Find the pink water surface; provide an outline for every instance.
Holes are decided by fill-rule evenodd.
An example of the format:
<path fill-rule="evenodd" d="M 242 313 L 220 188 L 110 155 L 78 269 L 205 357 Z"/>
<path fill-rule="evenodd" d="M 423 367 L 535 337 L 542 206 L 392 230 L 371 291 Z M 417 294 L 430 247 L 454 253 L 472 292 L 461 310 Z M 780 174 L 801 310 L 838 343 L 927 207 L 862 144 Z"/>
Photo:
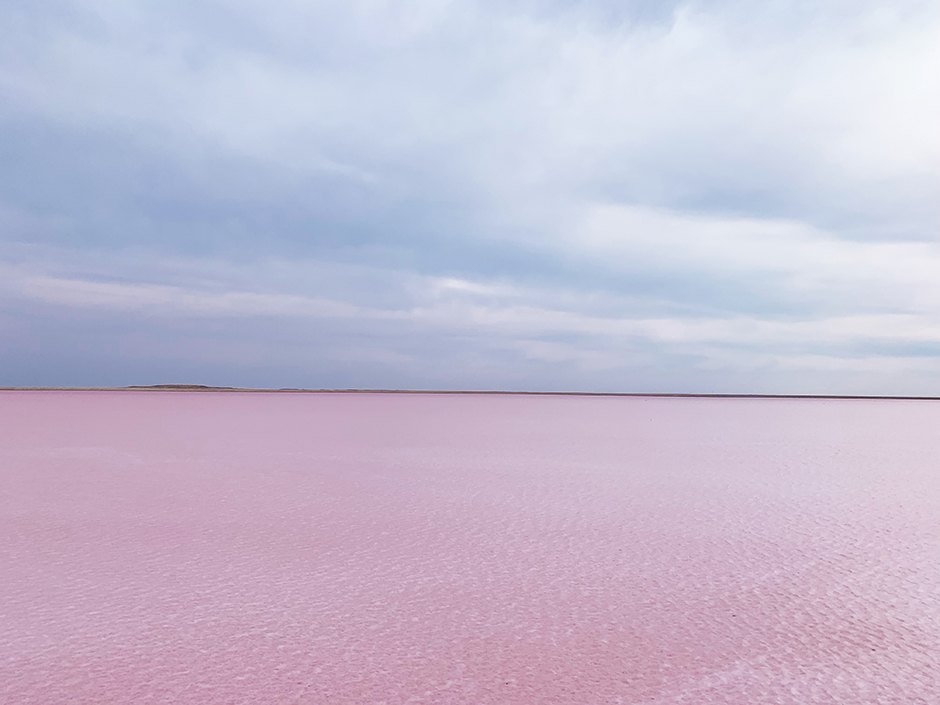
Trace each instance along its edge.
<path fill-rule="evenodd" d="M 472 396 L 460 395 L 0 392 L 0 702 L 11 705 L 300 703 L 349 704 L 781 704 L 940 703 L 940 402 Z"/>

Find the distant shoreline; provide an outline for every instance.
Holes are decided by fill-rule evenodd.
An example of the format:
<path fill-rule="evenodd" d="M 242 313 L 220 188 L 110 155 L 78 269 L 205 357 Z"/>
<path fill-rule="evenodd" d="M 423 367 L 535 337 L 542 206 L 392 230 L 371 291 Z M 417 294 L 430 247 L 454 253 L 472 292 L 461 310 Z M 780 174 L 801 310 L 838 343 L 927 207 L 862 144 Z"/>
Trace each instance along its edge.
<path fill-rule="evenodd" d="M 556 391 L 454 390 L 384 389 L 275 388 L 254 388 L 180 384 L 136 385 L 117 387 L 0 387 L 0 391 L 41 391 L 162 392 L 213 392 L 307 394 L 399 394 L 422 395 L 489 395 L 512 396 L 557 396 L 655 398 L 779 399 L 862 400 L 889 400 L 940 401 L 940 397 L 899 395 L 837 395 L 781 394 L 709 393 L 606 392 Z"/>

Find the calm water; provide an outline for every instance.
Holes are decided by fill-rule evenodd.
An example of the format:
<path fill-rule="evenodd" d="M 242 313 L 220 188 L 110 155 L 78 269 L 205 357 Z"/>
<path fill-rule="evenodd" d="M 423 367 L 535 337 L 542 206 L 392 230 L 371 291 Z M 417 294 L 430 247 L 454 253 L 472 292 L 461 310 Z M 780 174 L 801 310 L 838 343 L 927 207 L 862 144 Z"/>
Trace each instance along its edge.
<path fill-rule="evenodd" d="M 129 703 L 519 704 L 937 704 L 940 700 L 940 403 L 890 401 L 712 400 L 483 396 L 7 392 L 0 402 L 0 702 L 26 705 Z"/>

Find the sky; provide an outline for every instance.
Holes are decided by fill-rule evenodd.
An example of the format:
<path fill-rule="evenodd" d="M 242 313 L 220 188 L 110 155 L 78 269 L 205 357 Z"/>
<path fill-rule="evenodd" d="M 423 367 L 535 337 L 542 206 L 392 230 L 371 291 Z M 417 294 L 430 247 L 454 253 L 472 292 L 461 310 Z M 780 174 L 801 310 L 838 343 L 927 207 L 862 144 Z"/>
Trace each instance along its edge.
<path fill-rule="evenodd" d="M 99 386 L 171 383 L 275 387 L 940 395 L 940 4 L 932 0 L 698 0 L 278 0 L 35 0 L 0 3 L 0 386 Z"/>

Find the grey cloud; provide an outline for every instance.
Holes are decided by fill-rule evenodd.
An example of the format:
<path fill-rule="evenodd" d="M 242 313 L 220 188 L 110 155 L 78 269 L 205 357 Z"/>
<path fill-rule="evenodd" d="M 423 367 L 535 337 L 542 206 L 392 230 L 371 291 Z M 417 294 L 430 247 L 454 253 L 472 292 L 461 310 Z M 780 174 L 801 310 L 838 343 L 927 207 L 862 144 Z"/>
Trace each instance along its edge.
<path fill-rule="evenodd" d="M 7 379 L 102 379 L 108 375 L 228 375 L 235 384 L 295 378 L 335 386 L 492 386 L 627 388 L 643 382 L 672 390 L 744 387 L 783 392 L 805 382 L 868 389 L 864 365 L 896 387 L 925 378 L 940 301 L 932 272 L 937 261 L 940 93 L 930 79 L 940 67 L 935 36 L 940 14 L 930 2 L 809 3 L 541 1 L 384 3 L 100 2 L 62 0 L 7 6 L 0 65 L 0 260 L 35 284 L 31 291 L 1 285 L 0 324 L 16 330 L 18 342 L 5 348 Z M 132 322 L 143 310 L 152 329 L 138 330 Z M 870 336 L 843 322 L 864 321 Z"/>

